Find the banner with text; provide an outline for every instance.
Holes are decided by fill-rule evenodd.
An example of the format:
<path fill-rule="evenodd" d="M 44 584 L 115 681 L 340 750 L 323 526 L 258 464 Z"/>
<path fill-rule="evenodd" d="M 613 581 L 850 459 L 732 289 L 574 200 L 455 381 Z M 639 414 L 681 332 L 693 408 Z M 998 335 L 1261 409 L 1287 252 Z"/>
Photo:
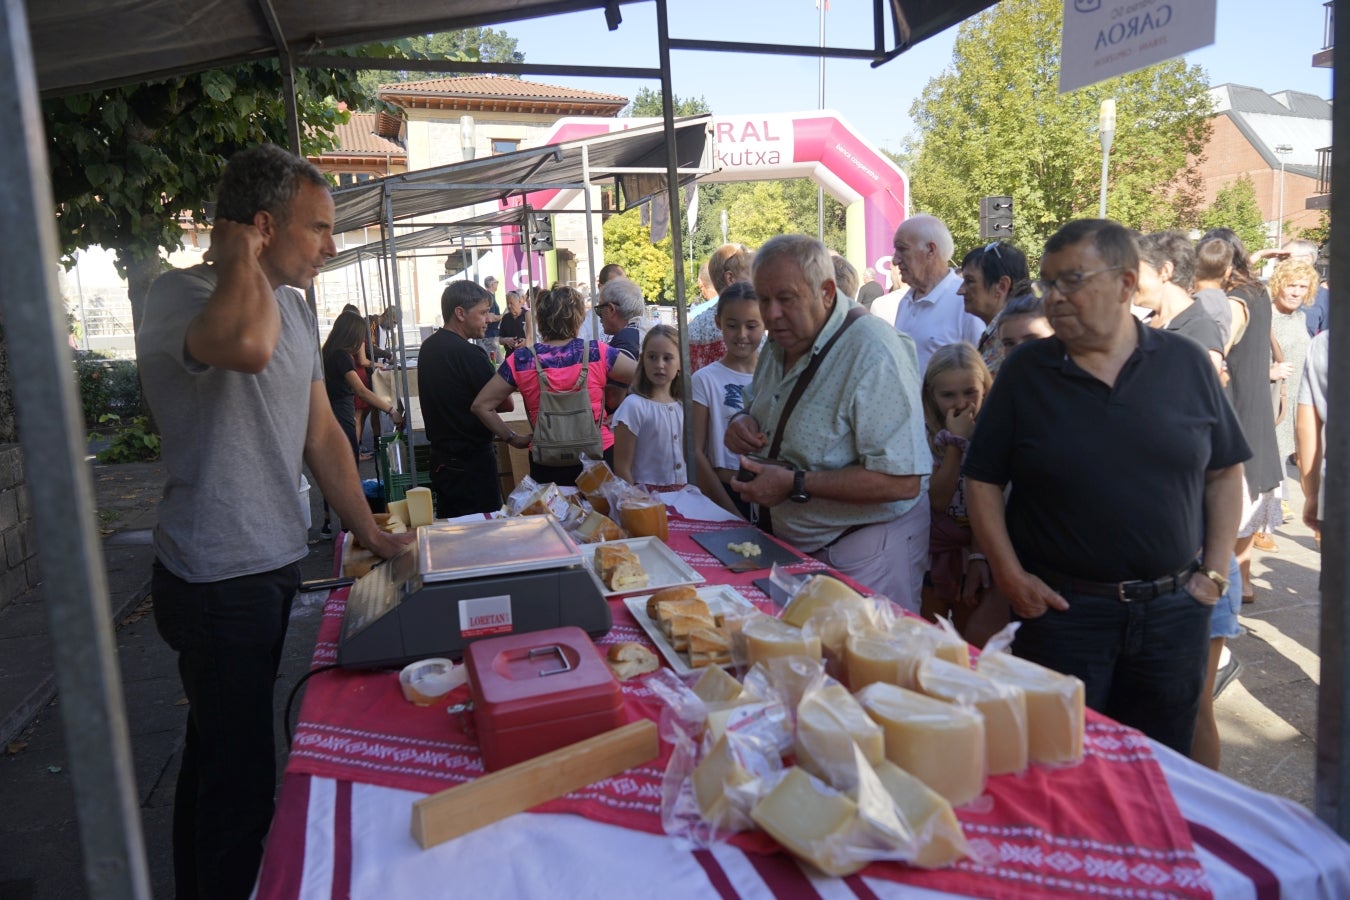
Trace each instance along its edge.
<path fill-rule="evenodd" d="M 1065 0 L 1059 90 L 1063 93 L 1160 62 L 1214 43 L 1217 0 Z"/>

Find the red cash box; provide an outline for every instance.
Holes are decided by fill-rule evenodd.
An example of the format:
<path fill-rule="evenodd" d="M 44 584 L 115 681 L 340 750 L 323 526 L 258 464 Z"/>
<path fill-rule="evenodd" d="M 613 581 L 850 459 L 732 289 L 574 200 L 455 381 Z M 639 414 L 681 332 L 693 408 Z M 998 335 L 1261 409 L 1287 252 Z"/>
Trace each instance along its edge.
<path fill-rule="evenodd" d="M 474 708 L 474 722 L 486 770 L 495 771 L 624 725 L 622 692 L 618 681 L 587 634 L 576 626 L 477 640 L 465 650 L 465 662 Z"/>

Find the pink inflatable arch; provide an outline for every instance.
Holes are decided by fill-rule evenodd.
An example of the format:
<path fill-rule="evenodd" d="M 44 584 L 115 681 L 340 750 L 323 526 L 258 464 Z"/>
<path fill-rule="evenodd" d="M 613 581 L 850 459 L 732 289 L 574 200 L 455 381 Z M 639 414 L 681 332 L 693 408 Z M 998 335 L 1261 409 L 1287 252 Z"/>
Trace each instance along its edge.
<path fill-rule="evenodd" d="M 856 131 L 836 112 L 826 110 L 794 113 L 713 116 L 718 171 L 702 181 L 742 181 L 810 177 L 849 209 L 847 245 L 843 253 L 862 271 L 867 267 L 875 268 L 878 281 L 885 283 L 889 272 L 894 230 L 907 216 L 909 194 L 907 175 Z M 609 133 L 660 120 L 642 118 L 562 118 L 542 143 L 552 143 Z M 524 201 L 539 210 L 566 208 L 579 193 L 575 191 L 544 190 L 527 195 Z M 524 250 L 517 245 L 504 252 L 507 283 L 520 283 L 526 269 Z M 544 271 L 543 259 L 533 260 L 535 273 Z"/>

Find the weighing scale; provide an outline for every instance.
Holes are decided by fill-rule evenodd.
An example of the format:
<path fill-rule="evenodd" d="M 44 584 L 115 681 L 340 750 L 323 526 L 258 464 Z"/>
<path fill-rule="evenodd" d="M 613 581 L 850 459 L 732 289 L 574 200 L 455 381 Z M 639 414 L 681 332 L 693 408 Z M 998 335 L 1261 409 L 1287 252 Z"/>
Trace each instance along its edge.
<path fill-rule="evenodd" d="M 388 667 L 430 657 L 460 658 L 471 641 L 488 636 L 530 632 L 570 625 L 578 627 L 594 638 L 607 634 L 613 621 L 599 578 L 584 564 L 580 550 L 558 521 L 549 515 L 421 526 L 409 550 L 371 570 L 352 585 L 346 607 L 337 654 L 339 667 Z"/>

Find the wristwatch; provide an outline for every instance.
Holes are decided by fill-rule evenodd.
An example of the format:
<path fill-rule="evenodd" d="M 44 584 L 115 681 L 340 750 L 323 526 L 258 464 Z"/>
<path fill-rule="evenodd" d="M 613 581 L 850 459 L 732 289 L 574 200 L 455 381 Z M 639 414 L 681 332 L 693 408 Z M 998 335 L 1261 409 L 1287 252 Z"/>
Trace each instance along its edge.
<path fill-rule="evenodd" d="M 793 477 L 793 488 L 787 499 L 797 503 L 804 503 L 810 500 L 810 496 L 807 492 L 805 486 L 805 478 L 806 472 L 799 468 L 794 470 Z"/>
<path fill-rule="evenodd" d="M 1229 586 L 1229 581 L 1223 574 L 1213 569 L 1207 568 L 1200 568 L 1199 573 L 1213 582 L 1217 586 L 1220 596 L 1224 595 L 1227 591 Z"/>

